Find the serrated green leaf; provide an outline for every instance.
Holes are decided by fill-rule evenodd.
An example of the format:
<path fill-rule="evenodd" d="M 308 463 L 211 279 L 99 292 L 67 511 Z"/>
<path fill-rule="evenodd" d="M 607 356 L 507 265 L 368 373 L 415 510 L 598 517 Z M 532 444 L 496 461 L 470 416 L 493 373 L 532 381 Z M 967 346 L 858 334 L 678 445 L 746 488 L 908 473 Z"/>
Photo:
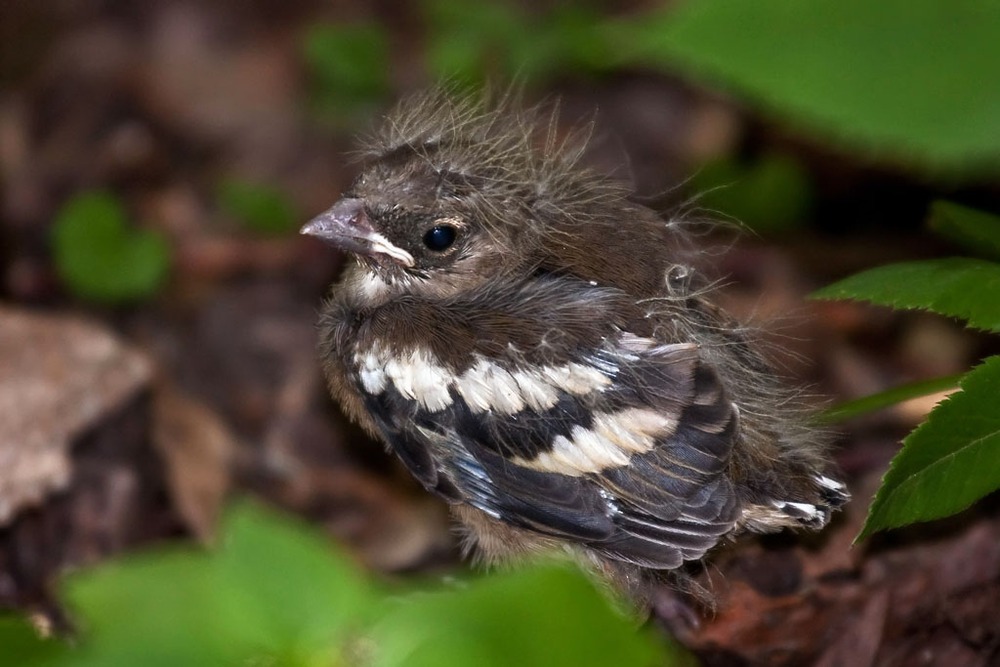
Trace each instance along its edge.
<path fill-rule="evenodd" d="M 993 356 L 970 372 L 961 383 L 961 390 L 940 403 L 930 414 L 927 420 L 904 440 L 903 448 L 894 459 L 870 508 L 868 517 L 857 539 L 861 539 L 877 531 L 948 516 L 965 509 L 980 498 L 1000 488 L 1000 413 L 997 409 L 997 398 L 1000 394 L 1000 356 Z"/>
<path fill-rule="evenodd" d="M 965 257 L 892 264 L 865 271 L 828 286 L 812 294 L 811 299 L 853 299 L 901 309 L 920 309 L 966 320 L 971 327 L 1000 333 L 1000 268 L 1000 264 Z"/>
<path fill-rule="evenodd" d="M 89 192 L 78 195 L 65 204 L 55 219 L 52 238 L 54 259 L 58 273 L 71 291 L 81 298 L 111 304 L 139 300 L 155 294 L 166 280 L 170 262 L 170 248 L 162 236 L 149 231 L 127 228 L 125 212 L 117 198 L 105 192 Z"/>
<path fill-rule="evenodd" d="M 945 201 L 935 201 L 931 207 L 928 223 L 933 230 L 964 248 L 973 254 L 984 256 L 994 259 L 1000 259 L 1000 217 L 981 211 Z"/>
<path fill-rule="evenodd" d="M 222 182 L 218 189 L 218 201 L 222 209 L 253 231 L 265 234 L 283 234 L 296 229 L 300 222 L 300 217 L 290 199 L 282 192 L 270 186 L 248 182 L 236 179 L 227 179 Z"/>
<path fill-rule="evenodd" d="M 370 664 L 379 667 L 420 667 L 444 664 L 473 664 L 485 666 L 532 665 L 551 667 L 585 665 L 642 665 L 665 664 L 662 645 L 638 629 L 633 621 L 616 612 L 588 578 L 577 570 L 559 565 L 546 565 L 485 577 L 444 593 L 416 595 L 395 602 L 367 637 L 374 649 Z"/>
<path fill-rule="evenodd" d="M 996 85 L 996 63 L 1000 62 L 1000 3 L 990 0 L 734 0 L 691 1 L 658 14 L 618 24 L 623 61 L 639 60 L 681 70 L 740 92 L 761 107 L 835 142 L 876 157 L 906 160 L 931 169 L 961 176 L 976 168 L 1000 169 L 1000 86 Z"/>

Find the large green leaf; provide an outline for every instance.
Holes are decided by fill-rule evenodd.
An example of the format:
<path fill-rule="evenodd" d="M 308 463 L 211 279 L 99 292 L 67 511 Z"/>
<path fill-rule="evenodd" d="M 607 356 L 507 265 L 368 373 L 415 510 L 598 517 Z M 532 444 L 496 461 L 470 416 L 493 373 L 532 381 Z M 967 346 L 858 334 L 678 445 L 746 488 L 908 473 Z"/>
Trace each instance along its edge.
<path fill-rule="evenodd" d="M 84 634 L 79 649 L 71 654 L 72 665 L 101 665 L 106 667 L 270 664 L 308 667 L 335 663 L 355 622 L 366 617 L 372 603 L 364 579 L 345 559 L 332 553 L 330 543 L 287 520 L 277 518 L 246 502 L 227 515 L 221 552 L 205 553 L 189 550 L 159 551 L 102 567 L 70 579 L 65 591 Z"/>
<path fill-rule="evenodd" d="M 1000 356 L 994 356 L 970 372 L 961 383 L 962 391 L 952 395 L 933 410 L 926 421 L 904 440 L 903 448 L 893 461 L 869 510 L 869 514 L 858 539 L 880 530 L 948 516 L 964 509 L 987 494 L 1000 488 L 1000 413 L 997 401 L 1000 394 Z"/>
<path fill-rule="evenodd" d="M 950 258 L 893 264 L 865 271 L 828 286 L 814 293 L 811 297 L 821 299 L 853 299 L 904 309 L 922 309 L 968 321 L 969 326 L 1000 333 L 1000 264 L 982 260 L 963 258 Z"/>
<path fill-rule="evenodd" d="M 757 104 L 829 139 L 875 156 L 911 160 L 933 169 L 962 173 L 977 167 L 1000 168 L 1000 86 L 997 81 L 1000 52 L 1000 2 L 988 0 L 690 0 L 677 9 L 619 23 L 623 60 L 637 59 L 678 69 L 739 91 Z"/>
<path fill-rule="evenodd" d="M 327 664 L 322 657 L 334 655 L 367 619 L 371 612 L 376 598 L 364 572 L 344 554 L 335 551 L 327 538 L 296 520 L 264 511 L 253 503 L 243 501 L 228 513 L 223 534 L 223 548 L 216 560 L 216 571 L 236 589 L 248 596 L 250 604 L 244 608 L 254 615 L 252 626 L 260 628 L 258 637 L 269 636 L 270 651 L 298 664 Z"/>
<path fill-rule="evenodd" d="M 426 593 L 389 597 L 372 588 L 365 575 L 321 536 L 288 519 L 275 516 L 250 503 L 241 503 L 225 517 L 220 548 L 209 552 L 192 549 L 160 550 L 72 576 L 62 591 L 81 634 L 73 647 L 61 641 L 41 642 L 24 622 L 0 621 L 0 656 L 16 655 L 28 667 L 126 667 L 225 666 L 326 667 L 359 663 L 376 667 L 417 667 L 423 665 L 618 665 L 692 665 L 683 649 L 665 644 L 612 607 L 590 578 L 565 564 L 532 567 Z"/>
<path fill-rule="evenodd" d="M 579 665 L 641 666 L 659 664 L 688 665 L 679 658 L 666 662 L 661 643 L 637 627 L 635 622 L 615 611 L 587 577 L 564 563 L 496 574 L 443 593 L 418 595 L 395 601 L 380 622 L 373 627 L 369 639 L 375 648 L 371 665 L 378 667 L 429 667 L 445 664 L 449 665 L 571 667 Z"/>
<path fill-rule="evenodd" d="M 66 597 L 84 634 L 70 664 L 118 667 L 141 664 L 152 667 L 169 667 L 173 665 L 236 665 L 264 652 L 267 646 L 257 640 L 254 626 L 248 620 L 248 603 L 242 595 L 217 577 L 209 559 L 192 551 L 174 551 L 143 555 L 78 575 L 67 583 Z"/>
<path fill-rule="evenodd" d="M 39 632 L 26 621 L 22 619 L 8 616 L 0 616 L 0 656 L 4 657 L 1 664 L 22 667 L 41 667 L 52 664 L 61 656 L 65 654 L 66 647 L 64 643 L 51 638 L 47 639 L 40 636 Z"/>

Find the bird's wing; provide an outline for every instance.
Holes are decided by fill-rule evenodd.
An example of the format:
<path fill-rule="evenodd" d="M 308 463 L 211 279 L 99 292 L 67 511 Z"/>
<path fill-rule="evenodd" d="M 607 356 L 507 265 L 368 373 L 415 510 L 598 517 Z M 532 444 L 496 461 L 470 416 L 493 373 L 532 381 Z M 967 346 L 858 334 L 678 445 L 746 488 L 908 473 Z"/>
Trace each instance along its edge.
<path fill-rule="evenodd" d="M 516 357 L 503 360 L 481 358 L 457 377 L 448 375 L 418 350 L 402 359 L 376 360 L 360 368 L 370 407 L 386 439 L 422 484 L 451 500 L 465 502 L 506 523 L 583 543 L 611 557 L 656 568 L 672 568 L 702 555 L 733 527 L 740 509 L 733 487 L 725 473 L 738 425 L 738 413 L 710 368 L 702 362 L 695 344 L 663 344 L 623 332 L 596 350 L 552 366 L 518 366 Z"/>

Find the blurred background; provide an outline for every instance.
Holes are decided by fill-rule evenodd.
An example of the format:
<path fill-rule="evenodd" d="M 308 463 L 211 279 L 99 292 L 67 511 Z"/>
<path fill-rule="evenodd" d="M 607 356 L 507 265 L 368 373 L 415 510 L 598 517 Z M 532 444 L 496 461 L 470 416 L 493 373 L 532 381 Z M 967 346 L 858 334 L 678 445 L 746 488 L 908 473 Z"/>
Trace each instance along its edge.
<path fill-rule="evenodd" d="M 530 102 L 559 106 L 560 133 L 594 122 L 588 165 L 634 184 L 639 199 L 664 213 L 728 221 L 707 243 L 706 265 L 726 282 L 720 298 L 731 312 L 762 327 L 783 372 L 827 402 L 863 396 L 904 382 L 962 372 L 999 345 L 944 318 L 805 298 L 824 284 L 871 266 L 961 252 L 926 230 L 936 199 L 1000 213 L 1000 21 L 986 3 L 820 2 L 808 16 L 777 0 L 735 2 L 713 15 L 715 3 L 499 1 L 219 0 L 213 1 L 7 0 L 0 8 L 0 608 L 52 613 L 52 581 L 61 572 L 99 562 L 114 554 L 181 536 L 208 541 L 225 498 L 250 493 L 306 517 L 343 542 L 369 567 L 389 577 L 438 576 L 462 567 L 444 505 L 421 492 L 396 462 L 344 420 L 325 392 L 314 349 L 317 310 L 344 257 L 296 231 L 337 199 L 358 169 L 350 157 L 357 140 L 401 97 L 443 80 L 459 87 L 520 81 Z M 838 426 L 838 458 L 856 499 L 822 537 L 772 536 L 720 554 L 707 577 L 720 609 L 680 638 L 707 664 L 914 664 L 991 664 L 1000 645 L 1000 530 L 995 497 L 956 519 L 848 548 L 900 438 L 922 420 L 939 394 Z"/>

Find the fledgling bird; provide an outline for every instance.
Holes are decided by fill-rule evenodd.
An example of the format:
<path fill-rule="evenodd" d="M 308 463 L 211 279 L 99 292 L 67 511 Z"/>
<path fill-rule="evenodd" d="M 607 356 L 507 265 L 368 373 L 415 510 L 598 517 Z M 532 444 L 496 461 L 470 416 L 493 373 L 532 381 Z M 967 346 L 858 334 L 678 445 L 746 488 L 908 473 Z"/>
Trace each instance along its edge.
<path fill-rule="evenodd" d="M 568 548 L 639 599 L 646 572 L 671 570 L 701 557 L 723 539 L 745 531 L 769 532 L 788 527 L 821 528 L 848 494 L 829 470 L 822 438 L 816 435 L 792 391 L 782 386 L 748 334 L 707 300 L 708 282 L 692 265 L 688 232 L 633 201 L 628 188 L 579 165 L 584 141 L 558 140 L 553 124 L 536 111 L 517 111 L 509 100 L 493 103 L 438 91 L 405 101 L 364 149 L 365 166 L 344 197 L 302 229 L 355 256 L 322 311 L 320 354 L 331 392 L 350 416 L 394 451 L 423 487 L 447 500 L 480 556 L 491 563 L 538 550 Z"/>

